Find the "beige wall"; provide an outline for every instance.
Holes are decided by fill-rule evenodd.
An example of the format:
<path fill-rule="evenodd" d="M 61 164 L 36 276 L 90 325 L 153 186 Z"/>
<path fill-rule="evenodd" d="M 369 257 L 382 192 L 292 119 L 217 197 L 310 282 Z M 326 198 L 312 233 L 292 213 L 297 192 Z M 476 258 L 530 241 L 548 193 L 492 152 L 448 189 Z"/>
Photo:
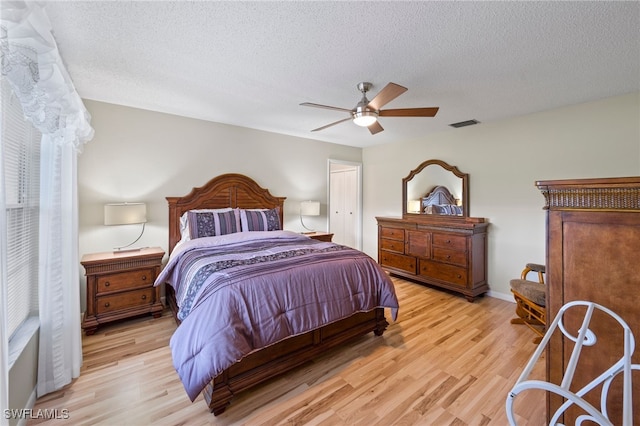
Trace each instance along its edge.
<path fill-rule="evenodd" d="M 278 196 L 285 196 L 285 229 L 301 231 L 298 214 L 299 201 L 307 199 L 322 200 L 322 217 L 309 219 L 307 225 L 326 230 L 327 162 L 328 158 L 363 163 L 363 250 L 377 259 L 377 230 L 375 216 L 397 216 L 401 214 L 401 180 L 423 160 L 442 159 L 470 175 L 470 204 L 472 216 L 486 217 L 491 223 L 489 234 L 489 282 L 492 295 L 510 300 L 508 280 L 518 275 L 526 262 L 545 262 L 543 199 L 534 184 L 535 180 L 640 175 L 640 93 L 635 93 L 491 123 L 486 123 L 427 136 L 422 139 L 360 149 L 86 100 L 96 133 L 93 140 L 87 144 L 79 160 L 80 254 L 105 251 L 133 240 L 139 232 L 139 226 L 103 227 L 103 203 L 118 201 L 145 201 L 148 206 L 148 224 L 139 245 L 167 247 L 167 211 L 165 197 L 187 194 L 193 186 L 200 186 L 218 174 L 232 172 L 247 174 Z M 84 280 L 81 286 L 84 299 Z"/>
<path fill-rule="evenodd" d="M 526 262 L 545 263 L 545 217 L 543 209 L 544 199 L 533 183 L 537 180 L 602 177 L 631 176 L 640 175 L 640 92 L 491 123 L 486 123 L 427 136 L 423 139 L 363 149 L 364 212 L 363 225 L 363 250 L 371 255 L 377 253 L 377 232 L 375 216 L 401 216 L 401 180 L 423 161 L 429 159 L 442 159 L 470 175 L 470 215 L 480 217 L 486 217 L 489 221 L 488 259 L 490 295 L 511 300 L 508 281 L 518 275 Z"/>
<path fill-rule="evenodd" d="M 128 244 L 140 234 L 141 225 L 103 226 L 103 205 L 108 202 L 137 201 L 147 202 L 147 222 L 144 236 L 135 246 L 160 246 L 166 250 L 168 243 L 168 212 L 165 197 L 186 195 L 195 186 L 201 186 L 213 177 L 225 173 L 240 173 L 250 176 L 274 195 L 287 197 L 284 214 L 284 229 L 303 231 L 299 218 L 299 201 L 312 199 L 321 201 L 321 217 L 305 217 L 305 225 L 320 230 L 327 230 L 326 214 L 328 171 L 328 159 L 361 162 L 361 149 L 187 118 L 93 101 L 85 100 L 85 105 L 92 116 L 91 123 L 95 130 L 94 139 L 86 144 L 78 162 L 79 206 L 79 254 L 108 251 L 114 247 Z M 84 270 L 81 269 L 82 304 L 84 308 Z"/>

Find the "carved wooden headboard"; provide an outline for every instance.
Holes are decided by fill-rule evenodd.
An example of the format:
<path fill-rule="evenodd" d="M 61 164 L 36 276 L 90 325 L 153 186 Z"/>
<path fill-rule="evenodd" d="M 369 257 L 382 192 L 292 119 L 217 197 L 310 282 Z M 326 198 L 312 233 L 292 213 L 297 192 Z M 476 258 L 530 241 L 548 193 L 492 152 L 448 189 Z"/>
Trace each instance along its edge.
<path fill-rule="evenodd" d="M 223 174 L 212 179 L 201 187 L 194 187 L 190 193 L 181 197 L 166 197 L 169 208 L 169 254 L 181 239 L 180 228 L 180 218 L 185 211 L 196 209 L 211 209 L 231 207 L 236 208 L 272 208 L 279 207 L 280 223 L 283 224 L 284 197 L 276 197 L 270 194 L 269 190 L 261 187 L 252 179 L 242 174 Z"/>
<path fill-rule="evenodd" d="M 423 211 L 426 206 L 435 205 L 456 205 L 456 199 L 445 186 L 437 186 L 428 194 L 422 198 L 422 207 Z"/>

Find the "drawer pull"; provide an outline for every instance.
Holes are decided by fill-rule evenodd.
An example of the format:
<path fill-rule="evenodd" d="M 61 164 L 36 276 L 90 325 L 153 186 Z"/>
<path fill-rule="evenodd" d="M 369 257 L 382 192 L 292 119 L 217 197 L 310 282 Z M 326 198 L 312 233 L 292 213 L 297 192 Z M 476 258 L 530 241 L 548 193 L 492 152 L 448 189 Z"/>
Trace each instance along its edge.
<path fill-rule="evenodd" d="M 106 281 L 105 284 L 106 287 L 110 286 L 110 282 L 108 281 Z"/>
<path fill-rule="evenodd" d="M 446 243 L 449 244 L 451 243 L 451 240 L 447 240 Z"/>
<path fill-rule="evenodd" d="M 458 273 L 457 278 L 461 279 L 462 277 L 460 273 L 459 275 Z"/>
<path fill-rule="evenodd" d="M 142 300 L 146 300 L 147 296 L 146 295 L 142 295 Z"/>
<path fill-rule="evenodd" d="M 448 260 L 450 260 L 451 256 L 449 255 L 447 255 L 446 258 Z"/>
<path fill-rule="evenodd" d="M 142 278 L 143 282 L 144 281 L 147 279 L 146 275 L 143 275 Z"/>
<path fill-rule="evenodd" d="M 110 305 L 109 301 L 108 303 L 107 301 L 104 305 L 105 308 L 108 308 Z"/>

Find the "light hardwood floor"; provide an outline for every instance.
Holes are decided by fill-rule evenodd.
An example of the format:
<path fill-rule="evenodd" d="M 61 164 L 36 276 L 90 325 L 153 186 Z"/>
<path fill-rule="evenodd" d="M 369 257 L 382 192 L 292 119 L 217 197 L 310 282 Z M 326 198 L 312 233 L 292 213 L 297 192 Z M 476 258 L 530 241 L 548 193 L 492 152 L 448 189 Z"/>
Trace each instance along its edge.
<path fill-rule="evenodd" d="M 345 347 L 330 351 L 319 358 L 261 386 L 238 395 L 223 414 L 216 417 L 211 414 L 201 396 L 193 403 L 189 400 L 173 367 L 168 342 L 176 326 L 168 310 L 161 318 L 144 317 L 99 328 L 95 335 L 83 337 L 84 362 L 81 376 L 68 386 L 37 401 L 34 409 L 67 409 L 70 419 L 43 422 L 35 420 L 29 424 L 118 425 L 280 425 L 506 425 L 505 398 L 536 347 L 532 342 L 534 335 L 527 327 L 508 323 L 514 315 L 515 304 L 489 297 L 481 298 L 470 304 L 465 298 L 403 280 L 394 278 L 400 305 L 398 320 L 392 323 L 381 338 L 370 334 L 358 339 Z M 515 405 L 520 425 L 544 425 L 543 394 L 519 395 Z M 544 365 L 538 365 L 534 371 L 536 377 L 543 378 Z"/>

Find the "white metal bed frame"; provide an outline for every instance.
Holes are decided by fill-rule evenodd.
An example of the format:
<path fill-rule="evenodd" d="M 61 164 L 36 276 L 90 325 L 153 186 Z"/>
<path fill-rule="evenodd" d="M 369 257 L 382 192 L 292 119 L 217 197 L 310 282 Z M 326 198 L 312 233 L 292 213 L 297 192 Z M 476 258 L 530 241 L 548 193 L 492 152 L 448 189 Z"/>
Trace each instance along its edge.
<path fill-rule="evenodd" d="M 508 420 L 512 426 L 517 424 L 513 412 L 514 401 L 518 394 L 524 391 L 535 389 L 552 392 L 565 398 L 566 402 L 559 407 L 551 418 L 549 425 L 559 425 L 558 421 L 564 412 L 574 404 L 582 408 L 586 413 L 576 419 L 575 424 L 580 425 L 586 421 L 592 421 L 600 425 L 613 426 L 607 412 L 607 395 L 613 380 L 618 374 L 623 373 L 623 403 L 622 426 L 633 426 L 632 387 L 632 370 L 640 370 L 640 364 L 631 364 L 631 358 L 635 348 L 635 341 L 631 329 L 621 317 L 609 309 L 593 302 L 574 301 L 566 304 L 559 311 L 530 360 L 506 399 L 506 409 Z M 622 327 L 624 339 L 623 356 L 607 370 L 576 392 L 569 391 L 583 346 L 592 346 L 596 344 L 598 338 L 589 328 L 594 309 L 599 309 L 614 318 Z M 557 327 L 564 335 L 575 344 L 564 375 L 560 385 L 540 380 L 529 380 L 530 373 L 544 351 L 550 339 Z M 568 310 L 578 306 L 586 307 L 586 314 L 576 337 L 566 330 L 563 321 L 563 316 Z M 600 411 L 584 399 L 584 395 L 602 383 L 603 385 L 600 397 Z"/>

